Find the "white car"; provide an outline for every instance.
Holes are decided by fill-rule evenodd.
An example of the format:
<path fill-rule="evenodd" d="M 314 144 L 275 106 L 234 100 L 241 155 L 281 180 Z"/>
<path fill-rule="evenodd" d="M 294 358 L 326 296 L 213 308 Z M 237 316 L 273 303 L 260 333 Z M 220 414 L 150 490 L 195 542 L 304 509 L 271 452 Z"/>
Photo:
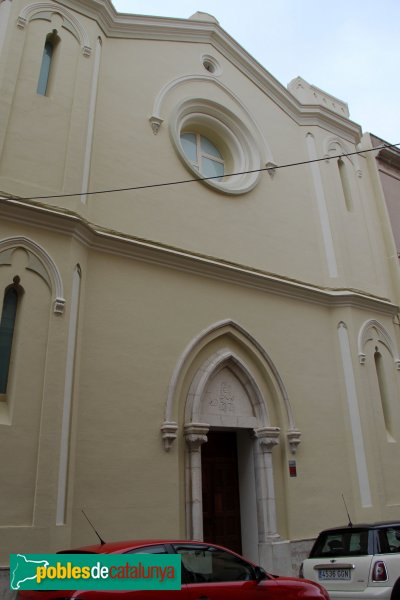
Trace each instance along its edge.
<path fill-rule="evenodd" d="M 400 522 L 382 522 L 369 524 L 352 525 L 325 530 L 320 533 L 312 548 L 309 558 L 303 561 L 300 570 L 300 576 L 322 584 L 327 590 L 332 600 L 400 600 Z"/>

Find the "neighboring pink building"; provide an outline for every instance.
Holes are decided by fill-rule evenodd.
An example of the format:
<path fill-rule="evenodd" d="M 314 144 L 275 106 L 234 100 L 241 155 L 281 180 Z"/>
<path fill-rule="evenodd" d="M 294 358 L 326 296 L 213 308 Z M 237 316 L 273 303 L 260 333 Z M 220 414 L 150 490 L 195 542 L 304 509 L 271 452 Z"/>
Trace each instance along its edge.
<path fill-rule="evenodd" d="M 398 256 L 400 257 L 400 149 L 396 147 L 382 148 L 378 153 L 376 157 L 380 178 L 394 237 Z M 374 147 L 378 147 L 388 143 L 378 137 L 371 134 L 371 142 Z"/>

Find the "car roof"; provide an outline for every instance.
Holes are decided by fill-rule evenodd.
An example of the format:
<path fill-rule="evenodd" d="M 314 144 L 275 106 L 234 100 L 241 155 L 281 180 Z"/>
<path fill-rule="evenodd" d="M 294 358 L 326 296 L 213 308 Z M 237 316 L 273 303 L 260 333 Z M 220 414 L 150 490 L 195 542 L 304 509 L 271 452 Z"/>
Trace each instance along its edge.
<path fill-rule="evenodd" d="M 390 527 L 400 527 L 400 521 L 376 521 L 378 522 L 367 523 L 363 523 L 351 524 L 330 528 L 321 531 L 319 535 L 330 532 L 334 531 L 356 529 L 376 529 Z"/>
<path fill-rule="evenodd" d="M 102 544 L 96 544 L 78 547 L 58 552 L 63 554 L 86 553 L 106 554 L 120 551 L 121 550 L 133 548 L 138 548 L 151 545 L 166 544 L 209 544 L 206 542 L 191 540 L 184 540 L 176 539 L 178 540 L 164 539 L 142 539 L 140 540 L 129 540 L 109 542 Z"/>

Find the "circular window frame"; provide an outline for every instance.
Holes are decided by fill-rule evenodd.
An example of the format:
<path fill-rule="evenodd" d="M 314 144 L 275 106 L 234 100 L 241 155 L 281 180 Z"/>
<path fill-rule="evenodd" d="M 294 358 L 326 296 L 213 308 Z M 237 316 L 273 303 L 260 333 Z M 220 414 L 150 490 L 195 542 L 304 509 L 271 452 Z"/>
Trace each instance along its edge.
<path fill-rule="evenodd" d="M 206 136 L 218 149 L 224 158 L 225 174 L 221 182 L 208 178 L 201 179 L 202 183 L 215 190 L 224 194 L 237 195 L 247 193 L 255 187 L 261 177 L 261 153 L 255 138 L 248 127 L 233 113 L 218 104 L 202 99 L 186 100 L 179 105 L 171 116 L 170 127 L 170 135 L 175 151 L 187 169 L 197 178 L 202 178 L 197 169 L 190 163 L 183 150 L 180 139 L 181 134 L 187 132 L 194 132 Z"/>
<path fill-rule="evenodd" d="M 222 69 L 218 61 L 212 56 L 208 54 L 204 54 L 201 58 L 201 61 L 204 68 L 209 74 L 214 76 L 218 76 L 222 73 Z"/>

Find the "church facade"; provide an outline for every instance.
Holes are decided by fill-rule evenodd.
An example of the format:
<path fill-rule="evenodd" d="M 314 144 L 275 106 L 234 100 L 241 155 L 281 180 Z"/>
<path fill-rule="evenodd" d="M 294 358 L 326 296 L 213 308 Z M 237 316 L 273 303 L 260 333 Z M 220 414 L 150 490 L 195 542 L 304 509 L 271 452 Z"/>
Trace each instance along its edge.
<path fill-rule="evenodd" d="M 293 573 L 320 529 L 346 523 L 345 501 L 353 522 L 399 519 L 400 485 L 395 475 L 400 456 L 399 268 L 371 141 L 349 117 L 348 105 L 297 77 L 286 89 L 227 34 L 210 14 L 197 13 L 188 20 L 118 14 L 108 0 L 0 1 L 0 282 L 3 298 L 0 332 L 0 505 L 1 565 L 7 565 L 9 553 L 54 551 L 95 541 L 82 509 L 106 540 L 151 538 L 205 539 L 226 545 L 276 573 Z"/>

